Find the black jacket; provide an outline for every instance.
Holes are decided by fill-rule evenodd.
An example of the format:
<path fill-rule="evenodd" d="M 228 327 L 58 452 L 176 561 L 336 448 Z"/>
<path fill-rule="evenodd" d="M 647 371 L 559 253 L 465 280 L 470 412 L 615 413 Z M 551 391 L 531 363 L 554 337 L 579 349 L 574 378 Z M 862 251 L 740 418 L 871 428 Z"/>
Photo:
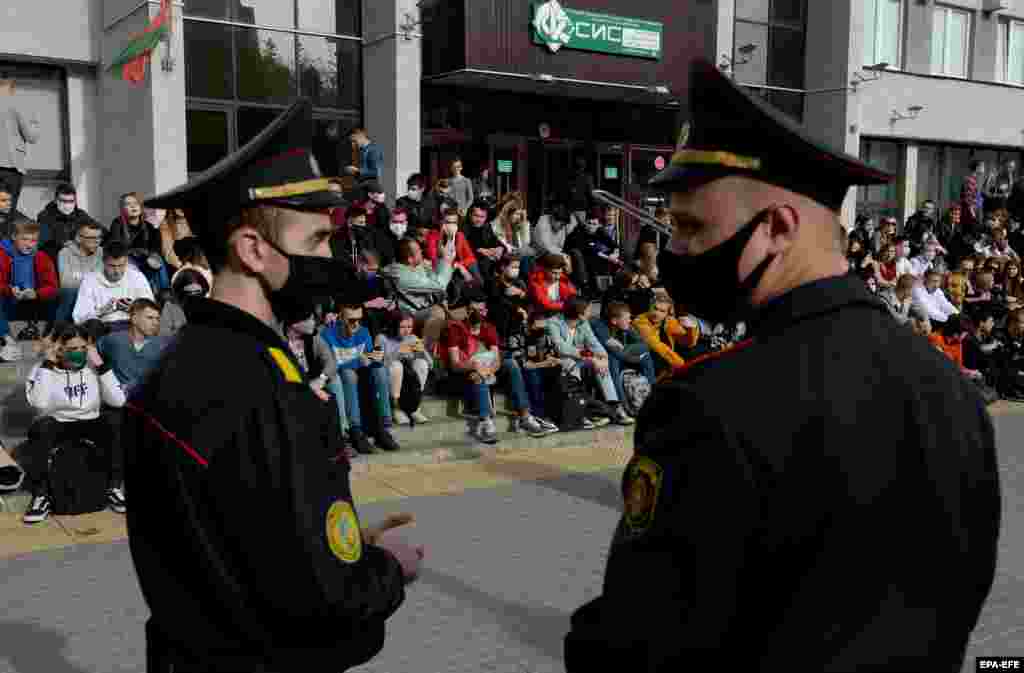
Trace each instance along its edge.
<path fill-rule="evenodd" d="M 77 208 L 68 215 L 62 214 L 58 209 L 55 202 L 51 202 L 37 215 L 36 220 L 40 225 L 40 250 L 49 253 L 53 259 L 57 259 L 59 251 L 63 248 L 66 242 L 75 239 L 80 224 L 84 222 L 93 222 L 102 232 L 106 233 L 106 229 L 82 209 Z"/>
<path fill-rule="evenodd" d="M 141 589 L 152 616 L 147 629 L 148 645 L 222 666 L 216 670 L 259 670 L 255 664 L 238 663 L 248 656 L 279 672 L 320 671 L 329 660 L 340 671 L 366 662 L 383 648 L 386 621 L 405 600 L 400 563 L 388 551 L 361 541 L 350 488 L 348 463 L 337 458 L 326 432 L 337 406 L 324 404 L 313 394 L 286 342 L 275 331 L 247 313 L 214 300 L 194 299 L 185 306 L 189 321 L 150 378 L 130 400 L 124 436 L 136 449 L 126 456 L 126 485 L 134 497 L 127 519 L 131 551 Z M 197 380 L 196 372 L 213 372 L 219 375 Z"/>
<path fill-rule="evenodd" d="M 463 229 L 464 236 L 475 254 L 480 249 L 490 249 L 503 247 L 489 222 L 477 227 L 471 224 L 467 224 Z"/>
<path fill-rule="evenodd" d="M 16 209 L 5 212 L 0 211 L 0 240 L 5 240 L 13 237 L 15 233 L 15 227 L 17 223 L 22 222 L 29 221 L 27 215 Z"/>
<path fill-rule="evenodd" d="M 416 201 L 406 196 L 397 199 L 396 208 L 402 208 L 406 210 L 408 214 L 408 224 L 409 228 L 429 226 L 429 221 L 424 218 L 425 206 L 423 200 Z"/>
<path fill-rule="evenodd" d="M 520 308 L 527 309 L 529 304 L 529 293 L 525 282 L 518 279 L 509 284 L 503 279 L 492 279 L 489 284 L 488 319 L 495 327 L 503 342 L 507 340 L 508 336 L 518 324 L 526 322 L 519 311 Z M 511 297 L 505 292 L 508 287 L 515 287 L 525 292 L 523 296 Z"/>
<path fill-rule="evenodd" d="M 635 432 L 635 454 L 622 477 L 626 507 L 613 538 L 601 595 L 574 613 L 564 649 L 568 673 L 627 670 L 638 673 L 716 669 L 728 658 L 730 670 L 771 673 L 789 670 L 852 672 L 960 671 L 969 637 L 993 582 L 1001 514 L 1000 487 L 992 421 L 973 384 L 924 339 L 899 326 L 857 280 L 844 276 L 804 285 L 771 302 L 750 324 L 753 342 L 698 363 L 655 389 L 640 412 Z"/>
<path fill-rule="evenodd" d="M 388 239 L 391 235 L 389 231 L 367 225 L 363 227 L 342 227 L 332 238 L 330 244 L 334 257 L 348 260 L 355 268 L 359 257 L 364 250 L 372 250 L 381 253 L 383 248 L 391 249 L 392 245 Z"/>
<path fill-rule="evenodd" d="M 143 219 L 140 225 L 132 227 L 120 217 L 113 219 L 104 239 L 104 243 L 116 240 L 123 242 L 135 256 L 143 251 L 147 254 L 153 253 L 162 255 L 162 242 L 159 228 L 153 226 L 153 224 Z"/>

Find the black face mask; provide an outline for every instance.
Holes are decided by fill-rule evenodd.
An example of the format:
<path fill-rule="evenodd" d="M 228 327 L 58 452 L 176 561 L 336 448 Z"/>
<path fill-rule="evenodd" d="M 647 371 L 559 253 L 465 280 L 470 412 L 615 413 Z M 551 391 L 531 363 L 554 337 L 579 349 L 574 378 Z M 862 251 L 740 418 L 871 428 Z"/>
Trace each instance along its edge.
<path fill-rule="evenodd" d="M 767 217 L 772 210 L 763 210 L 728 240 L 699 255 L 678 255 L 666 249 L 659 253 L 658 270 L 666 290 L 673 300 L 697 316 L 713 323 L 727 323 L 743 319 L 750 310 L 748 300 L 751 292 L 758 284 L 774 256 L 767 256 L 742 283 L 738 278 L 738 265 L 745 249 L 757 228 Z"/>
<path fill-rule="evenodd" d="M 285 284 L 279 289 L 268 289 L 269 298 L 275 317 L 286 325 L 300 322 L 314 312 L 317 301 L 339 294 L 345 286 L 354 287 L 351 283 L 357 279 L 354 270 L 345 260 L 312 256 L 290 254 L 283 250 L 274 242 L 267 240 L 268 244 L 289 261 L 289 272 Z"/>

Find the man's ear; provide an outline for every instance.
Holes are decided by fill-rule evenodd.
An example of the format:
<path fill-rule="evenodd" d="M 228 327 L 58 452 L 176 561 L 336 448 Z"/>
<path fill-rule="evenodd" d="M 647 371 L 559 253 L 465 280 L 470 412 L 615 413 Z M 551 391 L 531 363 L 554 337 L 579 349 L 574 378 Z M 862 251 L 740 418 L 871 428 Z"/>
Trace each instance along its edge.
<path fill-rule="evenodd" d="M 229 256 L 239 265 L 241 271 L 254 274 L 262 273 L 266 268 L 267 256 L 269 247 L 255 228 L 243 226 L 234 231 L 228 241 Z"/>
<path fill-rule="evenodd" d="M 795 245 L 798 236 L 800 232 L 801 222 L 800 215 L 796 208 L 789 205 L 782 205 L 772 210 L 768 218 L 770 241 L 769 245 L 771 253 L 776 254 L 785 252 Z"/>

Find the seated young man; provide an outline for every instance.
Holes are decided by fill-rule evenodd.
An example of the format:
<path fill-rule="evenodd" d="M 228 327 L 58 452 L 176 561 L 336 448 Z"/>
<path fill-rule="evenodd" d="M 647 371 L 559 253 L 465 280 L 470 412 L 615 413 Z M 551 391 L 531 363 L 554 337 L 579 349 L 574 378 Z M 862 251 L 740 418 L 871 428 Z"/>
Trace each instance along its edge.
<path fill-rule="evenodd" d="M 530 273 L 528 286 L 530 302 L 534 308 L 550 314 L 561 313 L 569 302 L 578 295 L 577 291 L 565 273 L 565 261 L 561 256 L 548 254 L 540 257 L 537 261 L 536 267 Z"/>
<path fill-rule="evenodd" d="M 959 309 L 951 303 L 941 288 L 943 278 L 939 273 L 932 271 L 925 274 L 924 283 L 915 286 L 912 292 L 913 303 L 923 309 L 932 323 L 945 323 L 951 316 L 959 314 Z"/>
<path fill-rule="evenodd" d="M 651 305 L 650 310 L 634 319 L 633 326 L 650 350 L 656 375 L 660 378 L 664 375 L 669 375 L 672 370 L 685 366 L 686 360 L 678 351 L 696 347 L 700 337 L 700 326 L 689 316 L 684 317 L 682 322 L 671 316 L 673 312 L 673 304 L 668 297 L 661 295 Z"/>
<path fill-rule="evenodd" d="M 521 329 L 514 329 L 508 336 L 507 343 L 506 358 L 512 358 L 522 373 L 528 396 L 531 414 L 541 426 L 544 434 L 552 434 L 560 431 L 559 427 L 547 418 L 546 391 L 555 389 L 555 381 L 562 373 L 562 361 L 558 355 L 558 346 L 546 330 L 547 312 L 534 310 L 521 325 Z M 584 428 L 589 429 L 596 427 L 594 423 L 585 417 L 583 423 Z"/>
<path fill-rule="evenodd" d="M 593 374 L 596 378 L 605 401 L 614 408 L 610 420 L 621 425 L 630 425 L 635 421 L 628 415 L 623 407 L 611 374 L 608 354 L 595 336 L 588 321 L 591 308 L 589 300 L 577 298 L 569 302 L 564 314 L 549 316 L 546 327 L 549 334 L 555 342 L 563 362 L 563 369 L 570 371 L 574 375 L 581 378 L 584 370 Z"/>
<path fill-rule="evenodd" d="M 151 286 L 147 278 L 129 262 L 127 249 L 122 242 L 115 240 L 103 247 L 103 270 L 98 273 L 87 274 L 83 279 L 72 315 L 75 324 L 81 324 L 90 319 L 100 319 L 113 331 L 127 330 L 131 323 L 128 311 L 137 299 L 155 300 Z"/>
<path fill-rule="evenodd" d="M 625 266 L 621 259 L 619 246 L 608 234 L 601 221 L 604 213 L 603 209 L 594 209 L 583 226 L 577 226 L 567 238 L 565 246 L 572 261 L 577 281 L 592 294 L 596 286 L 597 276 L 613 276 Z"/>
<path fill-rule="evenodd" d="M 375 349 L 368 328 L 363 324 L 364 310 L 360 304 L 342 306 L 339 318 L 335 324 L 323 330 L 321 337 L 333 350 L 337 363 L 346 414 L 350 428 L 349 435 L 353 446 L 360 453 L 371 453 L 365 429 L 376 427 L 372 432 L 377 447 L 389 451 L 396 451 L 401 448 L 390 432 L 393 417 L 390 402 L 388 372 L 383 366 L 384 352 Z M 358 385 L 360 372 L 371 377 L 376 410 L 361 409 Z M 364 423 L 364 418 L 369 421 L 368 413 L 376 413 L 378 423 Z"/>
<path fill-rule="evenodd" d="M 58 279 L 53 260 L 45 253 L 38 250 L 39 227 L 37 223 L 25 220 L 15 225 L 15 237 L 0 242 L 0 336 L 7 343 L 10 334 L 9 321 L 24 320 L 29 324 L 18 334 L 18 340 L 34 341 L 41 337 L 36 323 L 51 318 L 54 312 L 58 289 Z"/>
<path fill-rule="evenodd" d="M 84 221 L 79 224 L 76 239 L 67 241 L 59 253 L 57 263 L 60 278 L 59 299 L 55 320 L 70 322 L 82 281 L 89 274 L 101 272 L 103 267 L 103 255 L 100 243 L 103 233 L 98 223 L 91 221 Z"/>
<path fill-rule="evenodd" d="M 43 362 L 32 369 L 26 383 L 27 402 L 41 415 L 30 427 L 28 441 L 19 452 L 19 462 L 26 475 L 26 483 L 33 497 L 30 505 L 24 516 L 25 523 L 39 523 L 49 516 L 52 504 L 48 490 L 48 465 L 50 452 L 63 441 L 87 437 L 101 450 L 109 451 L 110 461 L 108 500 L 114 511 L 125 512 L 125 502 L 122 486 L 122 461 L 115 454 L 119 448 L 114 445 L 108 420 L 100 417 L 101 404 L 121 408 L 125 402 L 125 394 L 113 370 L 102 358 L 96 348 L 88 345 L 88 333 L 80 326 L 68 325 L 54 338 L 54 345 Z"/>
<path fill-rule="evenodd" d="M 632 318 L 630 308 L 626 303 L 612 302 L 607 306 L 607 321 L 596 317 L 589 322 L 598 341 L 609 355 L 609 369 L 620 400 L 625 399 L 621 373 L 628 368 L 642 373 L 653 386 L 656 382 L 655 368 L 648 346 L 640 336 L 632 327 Z"/>
<path fill-rule="evenodd" d="M 159 336 L 161 312 L 154 300 L 140 299 L 135 301 L 129 309 L 130 323 L 128 330 L 107 334 L 99 339 L 98 346 L 100 354 L 113 370 L 128 398 L 159 362 L 164 350 L 171 342 L 171 338 Z"/>
<path fill-rule="evenodd" d="M 899 324 L 903 325 L 907 324 L 910 318 L 910 310 L 913 303 L 913 292 L 915 285 L 920 281 L 909 273 L 899 277 L 895 288 L 881 292 L 879 295 L 889 308 L 890 313 Z"/>
<path fill-rule="evenodd" d="M 963 341 L 963 356 L 964 366 L 969 369 L 981 371 L 985 376 L 986 381 L 992 382 L 996 380 L 997 364 L 1002 343 L 995 338 L 994 330 L 995 326 L 995 316 L 992 310 L 983 307 L 978 309 L 974 316 L 974 330 Z"/>
<path fill-rule="evenodd" d="M 422 333 L 427 352 L 433 355 L 435 345 L 446 322 L 446 314 L 444 305 L 446 289 L 452 277 L 455 254 L 454 246 L 445 247 L 442 251 L 436 269 L 430 268 L 429 262 L 425 264 L 421 244 L 417 240 L 406 238 L 399 243 L 396 262 L 381 270 L 381 275 L 392 282 L 396 292 L 398 309 L 413 313 L 417 329 Z"/>

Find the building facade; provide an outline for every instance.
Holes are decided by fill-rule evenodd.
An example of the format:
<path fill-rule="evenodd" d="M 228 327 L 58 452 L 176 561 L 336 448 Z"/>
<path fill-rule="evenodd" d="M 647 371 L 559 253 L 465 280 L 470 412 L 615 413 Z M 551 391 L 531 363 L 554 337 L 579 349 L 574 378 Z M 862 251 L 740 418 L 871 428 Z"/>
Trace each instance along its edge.
<path fill-rule="evenodd" d="M 713 59 L 744 86 L 803 123 L 819 139 L 900 176 L 895 185 L 852 191 L 843 213 L 848 224 L 857 210 L 907 217 L 924 197 L 946 205 L 956 200 L 970 160 L 1022 161 L 1024 126 L 1014 113 L 1024 100 L 1024 0 L 596 0 L 229 0 L 175 0 L 172 37 L 156 49 L 145 83 L 134 87 L 106 71 L 123 46 L 159 12 L 159 0 L 60 0 L 61 22 L 48 3 L 9 0 L 0 11 L 0 66 L 14 71 L 20 84 L 15 103 L 39 117 L 44 137 L 31 148 L 22 210 L 32 215 L 44 206 L 58 181 L 74 183 L 87 210 L 108 222 L 116 213 L 118 194 L 135 190 L 149 194 L 173 187 L 242 145 L 299 94 L 315 100 L 314 149 L 326 173 L 336 173 L 353 161 L 346 131 L 362 124 L 385 151 L 385 189 L 399 195 L 413 171 L 443 178 L 452 159 L 460 156 L 470 177 L 488 167 L 496 190 L 525 192 L 532 216 L 561 188 L 580 157 L 600 187 L 638 201 L 646 200 L 645 182 L 672 153 L 677 129 L 686 116 L 687 64 L 697 56 Z"/>

